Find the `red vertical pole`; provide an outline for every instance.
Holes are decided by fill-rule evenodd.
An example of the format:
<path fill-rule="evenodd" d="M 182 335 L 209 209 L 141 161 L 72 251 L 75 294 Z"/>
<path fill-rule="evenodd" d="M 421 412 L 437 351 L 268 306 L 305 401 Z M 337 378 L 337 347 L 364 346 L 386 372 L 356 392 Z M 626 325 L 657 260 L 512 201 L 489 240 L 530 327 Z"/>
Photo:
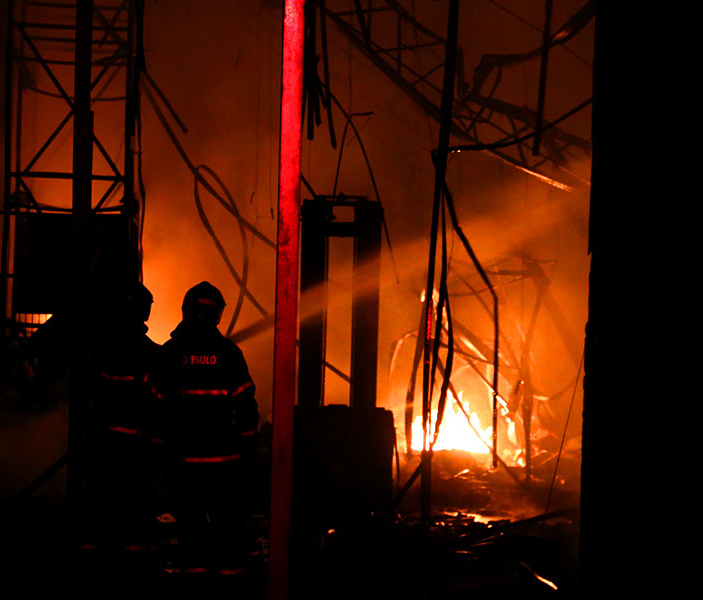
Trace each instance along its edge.
<path fill-rule="evenodd" d="M 296 357 L 299 235 L 302 95 L 304 0 L 284 0 L 281 109 L 279 152 L 279 183 L 274 347 L 272 469 L 270 531 L 269 600 L 283 600 L 289 597 L 289 574 L 292 495 L 292 479 L 293 423 L 296 382 Z"/>

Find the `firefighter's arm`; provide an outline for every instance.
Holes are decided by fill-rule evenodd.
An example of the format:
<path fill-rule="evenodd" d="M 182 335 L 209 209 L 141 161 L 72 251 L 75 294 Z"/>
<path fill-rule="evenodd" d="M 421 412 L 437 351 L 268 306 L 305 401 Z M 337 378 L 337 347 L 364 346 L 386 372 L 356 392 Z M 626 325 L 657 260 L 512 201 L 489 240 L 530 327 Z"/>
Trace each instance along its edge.
<path fill-rule="evenodd" d="M 245 460 L 251 460 L 255 459 L 258 448 L 258 428 L 259 418 L 258 405 L 255 398 L 255 387 L 252 381 L 248 381 L 234 397 L 234 421 L 241 439 L 241 449 L 242 455 Z"/>

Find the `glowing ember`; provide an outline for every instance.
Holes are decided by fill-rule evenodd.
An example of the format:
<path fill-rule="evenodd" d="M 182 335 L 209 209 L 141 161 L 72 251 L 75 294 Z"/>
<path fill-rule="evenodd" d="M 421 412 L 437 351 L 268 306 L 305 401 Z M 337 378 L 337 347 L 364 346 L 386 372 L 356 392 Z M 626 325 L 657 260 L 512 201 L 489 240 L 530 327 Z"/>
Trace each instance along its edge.
<path fill-rule="evenodd" d="M 459 392 L 458 400 L 470 416 L 470 425 L 465 415 L 457 405 L 457 400 L 449 392 L 437 441 L 433 446 L 434 450 L 462 450 L 474 453 L 486 454 L 490 452 L 489 442 L 490 443 L 492 430 L 490 426 L 483 429 L 476 411 L 470 412 L 468 403 L 464 403 L 462 397 L 464 392 Z M 417 416 L 414 420 L 412 427 L 412 450 L 422 450 L 423 433 L 421 416 Z M 431 431 L 433 432 L 437 417 L 436 411 L 433 411 L 431 421 Z"/>

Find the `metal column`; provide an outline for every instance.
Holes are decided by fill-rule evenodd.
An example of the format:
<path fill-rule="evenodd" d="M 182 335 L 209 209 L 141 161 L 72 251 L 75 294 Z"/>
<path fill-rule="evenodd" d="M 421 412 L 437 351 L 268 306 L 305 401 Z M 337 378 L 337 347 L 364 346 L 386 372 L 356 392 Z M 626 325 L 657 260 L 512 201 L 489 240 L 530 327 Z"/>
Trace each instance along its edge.
<path fill-rule="evenodd" d="M 4 112 L 5 131 L 2 261 L 0 275 L 5 324 L 2 335 L 29 336 L 40 321 L 34 319 L 56 312 L 58 295 L 65 295 L 67 280 L 77 278 L 79 272 L 97 265 L 107 273 L 134 279 L 141 271 L 136 216 L 140 209 L 135 200 L 132 145 L 120 141 L 134 139 L 135 101 L 133 67 L 137 43 L 136 11 L 132 2 L 96 6 L 92 1 L 45 3 L 15 1 L 8 4 Z M 125 132 L 114 139 L 114 111 L 124 110 Z M 41 104 L 38 118 L 23 109 L 23 104 L 36 97 Z M 66 150 L 57 147 L 70 135 L 72 161 L 66 161 Z"/>
<path fill-rule="evenodd" d="M 354 258 L 352 316 L 352 342 L 349 404 L 356 408 L 374 408 L 376 404 L 381 236 L 382 230 L 382 209 L 381 204 L 360 196 L 319 196 L 304 202 L 302 211 L 301 276 L 301 314 L 306 315 L 300 326 L 299 379 L 299 405 L 306 407 L 324 406 L 325 342 L 325 334 L 327 313 L 325 288 L 328 274 L 328 240 L 334 237 L 349 237 L 354 239 Z M 350 221 L 337 220 L 333 210 L 339 207 L 353 208 L 354 218 Z"/>

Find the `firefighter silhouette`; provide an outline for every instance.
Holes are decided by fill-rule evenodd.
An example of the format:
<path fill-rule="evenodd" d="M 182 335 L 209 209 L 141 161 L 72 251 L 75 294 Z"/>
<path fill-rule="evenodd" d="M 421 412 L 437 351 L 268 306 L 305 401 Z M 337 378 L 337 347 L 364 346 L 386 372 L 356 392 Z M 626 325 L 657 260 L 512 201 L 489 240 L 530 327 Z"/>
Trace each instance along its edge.
<path fill-rule="evenodd" d="M 257 450 L 258 407 L 255 397 L 255 388 L 244 357 L 239 347 L 221 334 L 218 327 L 225 305 L 221 292 L 208 282 L 201 282 L 186 292 L 182 306 L 182 319 L 163 346 L 163 358 L 156 385 L 164 401 L 159 414 L 162 421 L 165 454 L 168 458 L 165 475 L 165 487 L 171 510 L 177 521 L 178 544 L 183 561 L 182 569 L 198 572 L 208 569 L 228 570 L 245 558 L 243 532 L 248 500 L 251 496 L 251 470 Z"/>
<path fill-rule="evenodd" d="M 154 406 L 149 378 L 161 347 L 148 337 L 146 322 L 149 317 L 153 300 L 151 293 L 141 282 L 134 282 L 123 286 L 111 285 L 101 290 L 101 307 L 106 317 L 95 323 L 88 356 L 88 407 L 83 448 L 84 476 L 84 520 L 83 543 L 88 546 L 95 545 L 133 551 L 148 550 L 152 541 L 156 494 L 154 443 L 151 411 Z"/>

